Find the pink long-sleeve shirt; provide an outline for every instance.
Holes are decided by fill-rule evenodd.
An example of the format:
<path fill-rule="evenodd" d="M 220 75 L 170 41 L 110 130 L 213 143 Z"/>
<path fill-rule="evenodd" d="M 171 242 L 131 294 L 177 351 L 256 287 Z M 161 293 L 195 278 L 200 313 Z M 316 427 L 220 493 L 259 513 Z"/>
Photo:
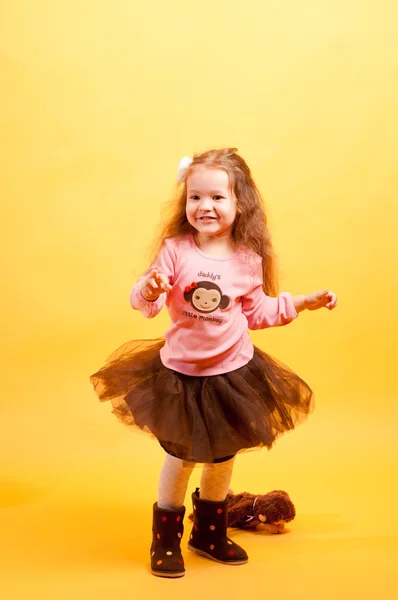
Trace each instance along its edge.
<path fill-rule="evenodd" d="M 154 263 L 138 280 L 130 292 L 130 304 L 148 318 L 154 318 L 166 304 L 172 324 L 165 334 L 165 344 L 161 351 L 161 362 L 168 368 L 191 376 L 206 376 L 226 373 L 242 367 L 252 359 L 254 350 L 248 330 L 261 329 L 288 324 L 298 316 L 290 293 L 285 292 L 276 297 L 266 296 L 262 289 L 262 258 L 251 251 L 238 250 L 229 257 L 221 258 L 206 255 L 197 247 L 192 234 L 166 239 Z M 152 268 L 156 268 L 166 276 L 172 288 L 170 292 L 161 294 L 155 302 L 146 301 L 141 292 L 141 284 Z"/>

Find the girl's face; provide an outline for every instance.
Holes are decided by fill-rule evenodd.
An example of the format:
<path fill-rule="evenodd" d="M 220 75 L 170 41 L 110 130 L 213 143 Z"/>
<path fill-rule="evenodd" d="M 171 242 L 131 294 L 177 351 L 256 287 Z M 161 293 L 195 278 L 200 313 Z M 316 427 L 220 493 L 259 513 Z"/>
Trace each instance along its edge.
<path fill-rule="evenodd" d="M 231 189 L 228 175 L 226 171 L 219 169 L 202 166 L 198 166 L 188 178 L 186 183 L 187 191 L 186 214 L 189 223 L 201 234 L 205 236 L 218 236 L 227 234 L 231 234 L 237 211 L 237 203 L 235 195 Z"/>

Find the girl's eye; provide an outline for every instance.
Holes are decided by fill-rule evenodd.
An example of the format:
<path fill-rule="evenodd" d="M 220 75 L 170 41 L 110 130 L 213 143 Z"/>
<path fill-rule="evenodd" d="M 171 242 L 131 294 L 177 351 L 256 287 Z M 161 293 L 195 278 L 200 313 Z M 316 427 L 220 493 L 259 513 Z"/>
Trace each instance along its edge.
<path fill-rule="evenodd" d="M 222 196 L 214 196 L 213 198 L 216 200 L 218 200 L 222 199 Z"/>
<path fill-rule="evenodd" d="M 192 201 L 193 200 L 195 200 L 199 199 L 199 197 L 195 195 L 196 196 L 191 196 Z"/>

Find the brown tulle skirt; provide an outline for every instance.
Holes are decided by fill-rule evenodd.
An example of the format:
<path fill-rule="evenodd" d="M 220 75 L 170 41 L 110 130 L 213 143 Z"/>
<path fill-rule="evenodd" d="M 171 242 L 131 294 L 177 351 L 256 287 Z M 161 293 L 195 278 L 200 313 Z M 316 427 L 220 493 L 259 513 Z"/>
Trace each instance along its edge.
<path fill-rule="evenodd" d="M 252 361 L 235 371 L 213 376 L 190 376 L 168 369 L 162 364 L 159 353 L 165 342 L 162 338 L 157 340 L 139 340 L 126 343 L 109 358 L 107 364 L 89 378 L 100 400 L 112 402 L 114 414 L 125 424 L 140 429 L 157 439 L 166 452 L 185 460 L 203 463 L 218 462 L 239 452 L 265 446 L 270 449 L 277 437 L 304 421 L 313 408 L 313 393 L 306 383 L 287 367 L 255 346 Z"/>

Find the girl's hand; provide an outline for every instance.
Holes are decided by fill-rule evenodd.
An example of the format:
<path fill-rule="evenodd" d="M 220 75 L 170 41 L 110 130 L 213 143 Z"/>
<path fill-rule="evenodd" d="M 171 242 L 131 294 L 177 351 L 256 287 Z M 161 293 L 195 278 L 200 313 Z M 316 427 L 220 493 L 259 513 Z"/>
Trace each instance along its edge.
<path fill-rule="evenodd" d="M 304 300 L 305 308 L 309 310 L 316 310 L 325 307 L 330 310 L 334 309 L 337 304 L 337 297 L 335 293 L 331 292 L 327 289 L 315 292 L 310 294 L 306 295 Z"/>
<path fill-rule="evenodd" d="M 153 269 L 147 278 L 142 282 L 141 287 L 141 292 L 144 298 L 149 301 L 155 301 L 163 293 L 168 292 L 173 288 L 168 282 L 167 277 L 156 269 Z"/>

